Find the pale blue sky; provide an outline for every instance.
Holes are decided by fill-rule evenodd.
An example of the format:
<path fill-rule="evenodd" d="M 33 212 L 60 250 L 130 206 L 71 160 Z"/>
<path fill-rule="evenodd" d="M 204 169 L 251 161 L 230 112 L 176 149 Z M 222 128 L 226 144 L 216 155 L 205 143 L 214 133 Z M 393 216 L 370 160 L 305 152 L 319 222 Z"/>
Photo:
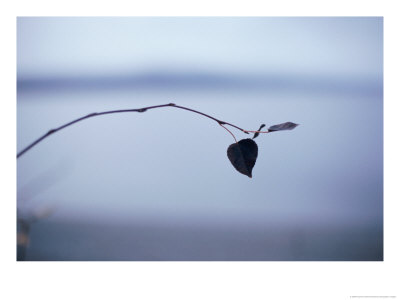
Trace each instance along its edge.
<path fill-rule="evenodd" d="M 199 70 L 203 71 L 276 73 L 352 75 L 363 76 L 376 76 L 382 74 L 383 47 L 383 18 L 377 18 L 229 18 L 144 18 L 30 18 L 18 18 L 18 71 L 20 76 L 31 76 L 50 75 L 136 73 L 146 70 L 170 69 L 188 71 Z"/>

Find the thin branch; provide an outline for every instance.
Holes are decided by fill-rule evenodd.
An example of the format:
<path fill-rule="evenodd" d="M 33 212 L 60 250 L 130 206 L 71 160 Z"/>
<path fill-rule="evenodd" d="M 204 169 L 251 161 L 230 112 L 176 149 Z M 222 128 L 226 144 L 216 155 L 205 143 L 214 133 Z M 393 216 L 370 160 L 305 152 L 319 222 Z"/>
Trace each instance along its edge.
<path fill-rule="evenodd" d="M 246 130 L 247 133 L 268 133 L 273 132 L 268 130 L 266 131 L 254 131 Z"/>
<path fill-rule="evenodd" d="M 237 142 L 236 138 L 232 132 L 223 125 L 222 124 L 218 124 L 225 129 L 231 134 L 235 141 L 237 144 Z"/>
<path fill-rule="evenodd" d="M 96 113 L 92 113 L 74 120 L 59 127 L 50 130 L 45 134 L 30 144 L 18 153 L 17 154 L 17 159 L 21 156 L 44 139 L 58 131 L 79 122 L 92 117 L 108 114 L 120 113 L 129 112 L 146 112 L 147 110 L 164 107 L 172 107 L 181 109 L 193 112 L 202 115 L 215 121 L 220 125 L 226 129 L 234 138 L 236 142 L 235 136 L 223 125 L 228 125 L 237 129 L 247 134 L 250 132 L 258 132 L 256 131 L 251 131 L 245 130 L 235 125 L 215 118 L 211 116 L 201 112 L 185 107 L 176 105 L 172 103 L 167 104 L 152 106 L 136 109 L 131 109 L 115 110 Z M 268 133 L 268 131 L 265 132 L 259 131 L 259 133 Z"/>

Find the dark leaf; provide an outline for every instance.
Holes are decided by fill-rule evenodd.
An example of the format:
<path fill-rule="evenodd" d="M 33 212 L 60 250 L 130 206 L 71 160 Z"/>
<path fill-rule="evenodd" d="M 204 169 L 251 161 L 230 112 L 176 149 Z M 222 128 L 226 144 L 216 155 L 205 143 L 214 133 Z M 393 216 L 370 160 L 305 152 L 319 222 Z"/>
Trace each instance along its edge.
<path fill-rule="evenodd" d="M 261 131 L 262 128 L 266 126 L 265 124 L 262 124 L 258 130 L 256 131 Z M 253 137 L 254 140 L 259 134 L 260 133 L 256 132 Z"/>
<path fill-rule="evenodd" d="M 291 122 L 287 122 L 285 123 L 279 124 L 271 126 L 268 130 L 271 131 L 291 130 L 298 126 L 299 125 Z"/>
<path fill-rule="evenodd" d="M 235 169 L 239 172 L 252 178 L 252 170 L 255 164 L 257 158 L 258 152 L 258 147 L 256 143 L 251 139 L 243 139 L 236 143 L 232 144 L 228 147 L 227 152 L 228 157 Z"/>

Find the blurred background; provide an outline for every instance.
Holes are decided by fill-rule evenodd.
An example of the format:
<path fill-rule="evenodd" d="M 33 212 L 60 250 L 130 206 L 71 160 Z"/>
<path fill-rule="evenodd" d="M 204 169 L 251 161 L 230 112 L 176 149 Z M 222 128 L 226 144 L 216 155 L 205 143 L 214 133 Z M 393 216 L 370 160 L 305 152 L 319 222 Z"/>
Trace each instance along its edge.
<path fill-rule="evenodd" d="M 268 126 L 290 121 L 301 125 L 294 130 L 261 135 L 256 140 L 259 152 L 252 179 L 237 172 L 226 157 L 227 147 L 234 142 L 232 136 L 212 120 L 190 112 L 168 107 L 145 112 L 107 115 L 89 119 L 60 131 L 37 145 L 17 160 L 17 204 L 19 232 L 18 242 L 24 251 L 18 259 L 35 260 L 307 260 L 383 260 L 383 19 L 376 17 L 305 18 L 255 17 L 107 17 L 18 17 L 17 22 L 17 145 L 18 152 L 49 130 L 92 112 L 143 107 L 173 102 L 205 113 L 248 130 L 256 130 L 263 122 Z M 249 136 L 232 129 L 238 140 Z"/>

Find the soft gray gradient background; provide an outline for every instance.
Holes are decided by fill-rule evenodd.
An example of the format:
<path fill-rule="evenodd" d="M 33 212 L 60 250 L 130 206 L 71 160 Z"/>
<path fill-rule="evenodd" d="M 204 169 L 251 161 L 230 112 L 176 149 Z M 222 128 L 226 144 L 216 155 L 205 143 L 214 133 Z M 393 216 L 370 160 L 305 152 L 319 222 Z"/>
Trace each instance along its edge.
<path fill-rule="evenodd" d="M 172 102 L 204 112 L 249 130 L 256 130 L 262 122 L 268 126 L 288 121 L 302 124 L 294 130 L 261 135 L 255 140 L 259 147 L 259 156 L 251 179 L 237 172 L 226 157 L 226 149 L 234 141 L 226 131 L 211 120 L 192 113 L 172 108 L 161 108 L 141 114 L 135 113 L 102 116 L 84 121 L 57 133 L 24 154 L 17 162 L 19 216 L 25 218 L 51 208 L 52 213 L 32 225 L 30 245 L 27 254 L 28 260 L 383 260 L 383 18 L 26 18 L 17 20 L 18 63 L 17 150 L 21 149 L 50 129 L 92 112 L 116 109 L 135 108 Z M 238 131 L 233 131 L 238 139 L 249 137 Z"/>

